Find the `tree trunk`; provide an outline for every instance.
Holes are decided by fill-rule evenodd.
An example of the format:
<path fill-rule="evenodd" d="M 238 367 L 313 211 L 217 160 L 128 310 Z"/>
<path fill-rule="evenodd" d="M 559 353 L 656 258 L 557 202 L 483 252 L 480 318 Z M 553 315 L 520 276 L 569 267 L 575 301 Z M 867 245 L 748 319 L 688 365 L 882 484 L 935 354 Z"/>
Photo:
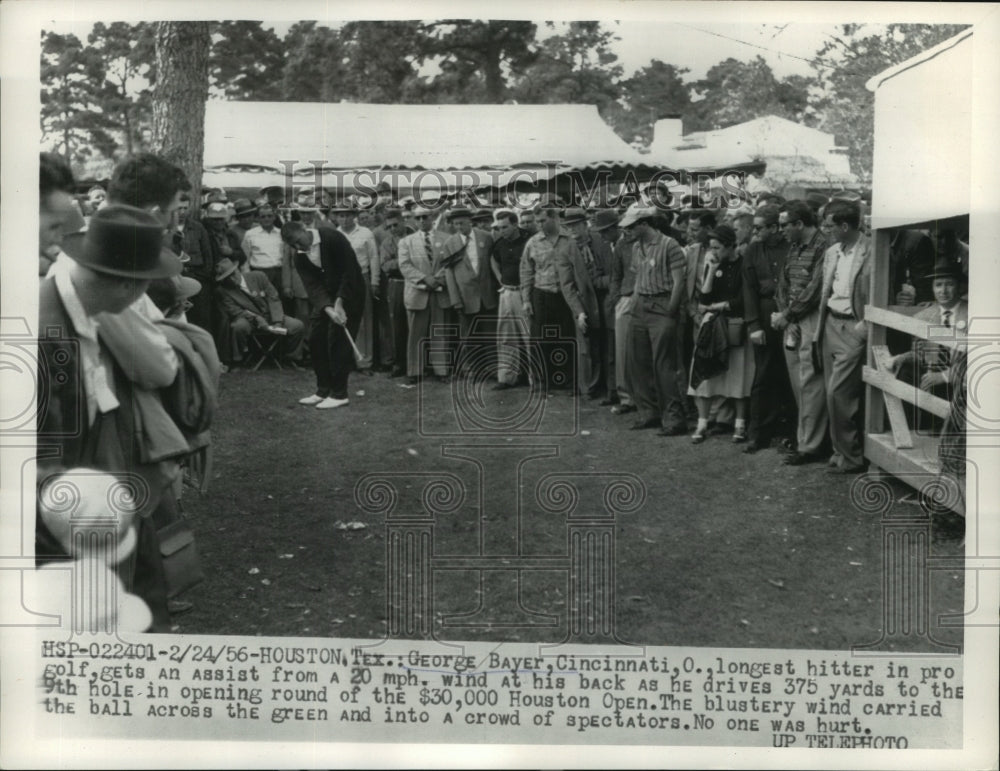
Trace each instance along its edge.
<path fill-rule="evenodd" d="M 503 102 L 504 94 L 504 81 L 501 70 L 501 49 L 495 45 L 486 49 L 483 64 L 487 97 L 487 103 L 499 104 Z"/>
<path fill-rule="evenodd" d="M 156 80 L 153 98 L 153 127 L 152 151 L 180 167 L 185 173 L 192 186 L 192 197 L 200 201 L 203 164 L 205 107 L 208 96 L 208 64 L 210 44 L 209 22 L 158 22 L 155 26 L 155 44 Z"/>

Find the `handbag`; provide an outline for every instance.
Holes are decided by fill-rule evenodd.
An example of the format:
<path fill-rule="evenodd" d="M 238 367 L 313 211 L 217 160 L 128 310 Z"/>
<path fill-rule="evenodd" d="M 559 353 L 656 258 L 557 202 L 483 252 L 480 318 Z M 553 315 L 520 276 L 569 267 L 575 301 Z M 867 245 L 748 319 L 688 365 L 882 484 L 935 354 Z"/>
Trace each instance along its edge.
<path fill-rule="evenodd" d="M 193 532 L 183 518 L 179 518 L 157 531 L 167 588 L 167 596 L 171 599 L 204 580 L 205 576 L 200 563 Z"/>
<path fill-rule="evenodd" d="M 726 334 L 728 346 L 732 348 L 743 346 L 745 339 L 745 323 L 743 318 L 735 317 L 728 317 L 726 320 Z"/>

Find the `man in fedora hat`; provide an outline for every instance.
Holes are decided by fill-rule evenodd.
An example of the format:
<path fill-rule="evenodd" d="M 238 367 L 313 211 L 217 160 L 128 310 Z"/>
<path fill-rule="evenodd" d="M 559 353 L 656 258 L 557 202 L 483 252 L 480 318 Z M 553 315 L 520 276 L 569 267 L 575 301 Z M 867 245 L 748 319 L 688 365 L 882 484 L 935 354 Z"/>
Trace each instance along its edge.
<path fill-rule="evenodd" d="M 149 494 L 139 518 L 138 547 L 134 557 L 118 568 L 123 581 L 151 607 L 155 632 L 169 629 L 165 579 L 156 534 L 148 517 L 157 508 L 171 480 L 165 478 L 159 465 L 144 457 L 145 446 L 136 442 L 136 400 L 143 388 L 133 367 L 142 359 L 108 347 L 102 333 L 103 322 L 129 309 L 144 294 L 153 279 L 177 276 L 182 266 L 173 254 L 163 249 L 164 223 L 155 215 L 135 207 L 111 204 L 95 213 L 85 235 L 65 242 L 61 265 L 40 283 L 39 328 L 46 333 L 39 346 L 40 372 L 47 373 L 39 388 L 38 447 L 56 450 L 39 454 L 38 485 L 65 468 L 87 467 L 121 476 L 138 474 Z M 67 556 L 64 548 L 51 536 L 40 516 L 36 525 L 36 555 L 40 562 Z M 177 375 L 177 361 L 164 363 L 168 386 Z"/>
<path fill-rule="evenodd" d="M 350 242 L 340 231 L 326 227 L 318 228 L 320 243 L 318 263 L 311 252 L 313 234 L 299 222 L 289 222 L 282 228 L 282 239 L 292 249 L 295 266 L 309 295 L 311 310 L 309 346 L 316 379 L 316 392 L 298 400 L 300 404 L 322 410 L 339 408 L 348 405 L 348 378 L 356 363 L 351 341 L 357 334 L 367 297 L 365 284 Z"/>
<path fill-rule="evenodd" d="M 966 338 L 968 331 L 968 302 L 962 298 L 962 291 L 967 280 L 959 264 L 945 256 L 939 258 L 926 278 L 931 284 L 935 301 L 914 314 L 913 318 L 925 323 L 928 331 L 924 338 L 914 340 L 911 350 L 890 358 L 890 366 L 893 372 L 900 372 L 904 365 L 914 365 L 915 372 L 905 374 L 922 389 L 950 401 L 953 395 L 949 393 L 950 376 L 955 357 L 953 351 L 949 347 L 931 342 L 930 328 L 943 328 L 946 334 L 950 334 L 957 338 Z M 930 428 L 938 427 L 940 421 L 930 420 Z"/>
<path fill-rule="evenodd" d="M 466 208 L 456 208 L 451 213 L 451 219 L 458 231 L 445 241 L 445 279 L 450 299 L 459 321 L 460 350 L 454 375 L 460 377 L 473 374 L 467 367 L 470 362 L 482 362 L 493 357 L 483 356 L 482 350 L 486 344 L 482 338 L 495 335 L 495 309 L 497 305 L 497 279 L 490 263 L 489 255 L 493 245 L 491 234 L 473 226 L 473 212 Z M 474 343 L 469 342 L 473 330 L 479 339 Z"/>
<path fill-rule="evenodd" d="M 229 320 L 234 343 L 234 362 L 245 360 L 249 338 L 253 332 L 286 335 L 284 356 L 294 362 L 301 358 L 300 348 L 304 332 L 304 326 L 302 322 L 285 314 L 277 291 L 264 273 L 259 271 L 239 272 L 235 263 L 223 258 L 216 267 L 215 283 L 220 306 Z"/>
<path fill-rule="evenodd" d="M 421 229 L 400 239 L 398 250 L 399 269 L 405 280 L 404 297 L 409 327 L 406 351 L 407 375 L 411 385 L 424 375 L 424 367 L 430 368 L 438 379 L 444 381 L 449 380 L 450 364 L 446 350 L 450 343 L 443 330 L 446 325 L 455 323 L 451 300 L 448 292 L 443 261 L 446 254 L 445 245 L 448 236 L 434 228 L 434 216 L 431 210 L 418 206 L 413 211 L 413 219 Z M 433 341 L 431 346 L 422 345 L 423 340 Z M 429 354 L 429 361 L 424 361 L 423 350 Z"/>
<path fill-rule="evenodd" d="M 241 246 L 244 237 L 255 224 L 258 207 L 247 198 L 239 198 L 234 203 L 235 222 L 226 230 L 231 243 L 235 242 L 235 247 L 240 248 L 240 254 L 243 254 Z M 242 267 L 246 259 L 245 255 L 237 262 Z"/>

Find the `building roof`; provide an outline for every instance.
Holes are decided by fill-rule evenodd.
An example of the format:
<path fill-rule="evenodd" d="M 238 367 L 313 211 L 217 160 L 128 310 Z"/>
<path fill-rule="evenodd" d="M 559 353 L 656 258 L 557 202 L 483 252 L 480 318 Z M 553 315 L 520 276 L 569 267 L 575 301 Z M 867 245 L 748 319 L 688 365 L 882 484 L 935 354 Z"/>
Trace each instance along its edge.
<path fill-rule="evenodd" d="M 858 187 L 858 179 L 852 174 L 834 174 L 821 162 L 813 157 L 800 155 L 774 156 L 769 155 L 762 158 L 766 165 L 764 181 L 770 184 L 772 190 L 776 186 L 796 185 L 802 187 L 842 189 Z"/>
<path fill-rule="evenodd" d="M 649 162 L 612 131 L 593 105 L 388 105 L 381 104 L 212 101 L 206 105 L 204 163 L 207 168 L 247 165 L 284 172 L 291 161 L 298 169 L 319 160 L 328 169 L 467 169 L 500 168 L 556 162 L 560 165 L 579 166 L 603 163 L 632 165 Z"/>

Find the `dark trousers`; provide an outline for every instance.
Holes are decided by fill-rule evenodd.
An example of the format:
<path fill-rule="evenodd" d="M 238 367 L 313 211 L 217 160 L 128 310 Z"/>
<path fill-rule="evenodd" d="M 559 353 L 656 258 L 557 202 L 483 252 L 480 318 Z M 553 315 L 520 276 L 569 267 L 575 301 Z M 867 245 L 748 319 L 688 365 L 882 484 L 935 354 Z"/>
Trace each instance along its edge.
<path fill-rule="evenodd" d="M 192 305 L 185 315 L 189 322 L 211 333 L 213 329 L 213 303 L 214 282 L 209 278 L 199 275 L 185 272 L 185 276 L 198 280 L 202 286 L 200 291 L 189 299 Z"/>
<path fill-rule="evenodd" d="M 386 296 L 386 303 L 390 329 L 393 358 L 392 363 L 395 371 L 405 371 L 407 367 L 407 353 L 408 322 L 407 313 L 404 302 L 404 291 L 405 283 L 404 279 L 389 278 Z"/>
<path fill-rule="evenodd" d="M 783 347 L 783 333 L 768 327 L 764 329 L 765 345 L 753 345 L 755 360 L 755 374 L 750 395 L 748 433 L 750 441 L 765 447 L 780 430 L 782 422 L 791 427 L 788 435 L 794 438 L 797 421 L 794 395 L 790 384 Z"/>
<path fill-rule="evenodd" d="M 385 280 L 380 288 L 380 296 L 374 303 L 374 319 L 376 331 L 378 359 L 373 364 L 387 368 L 395 367 L 396 351 L 389 309 L 389 295 L 388 280 Z"/>
<path fill-rule="evenodd" d="M 275 268 L 252 269 L 264 273 L 272 285 L 281 297 L 282 293 L 282 267 L 277 267 Z"/>
<path fill-rule="evenodd" d="M 342 326 L 331 321 L 325 313 L 313 314 L 309 340 L 312 363 L 316 376 L 316 395 L 341 399 L 348 397 L 348 376 L 355 367 L 353 350 Z M 356 337 L 360 321 L 359 317 L 348 319 L 347 328 L 352 337 Z"/>
<path fill-rule="evenodd" d="M 632 397 L 643 419 L 660 418 L 663 427 L 669 429 L 687 428 L 683 399 L 678 383 L 678 364 L 682 344 L 679 333 L 682 328 L 675 316 L 668 315 L 669 298 L 665 296 L 637 296 L 629 336 L 629 381 L 633 391 Z"/>
<path fill-rule="evenodd" d="M 553 388 L 574 388 L 573 377 L 574 363 L 576 359 L 575 341 L 576 337 L 572 313 L 561 292 L 548 292 L 532 287 L 531 298 L 532 309 L 531 324 L 532 344 L 540 346 L 542 360 L 546 373 L 546 386 Z"/>

